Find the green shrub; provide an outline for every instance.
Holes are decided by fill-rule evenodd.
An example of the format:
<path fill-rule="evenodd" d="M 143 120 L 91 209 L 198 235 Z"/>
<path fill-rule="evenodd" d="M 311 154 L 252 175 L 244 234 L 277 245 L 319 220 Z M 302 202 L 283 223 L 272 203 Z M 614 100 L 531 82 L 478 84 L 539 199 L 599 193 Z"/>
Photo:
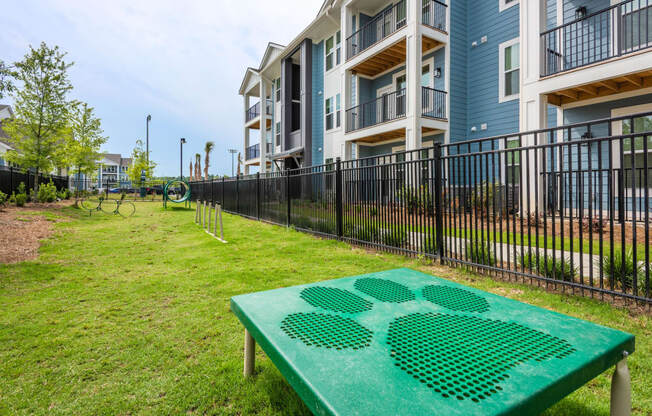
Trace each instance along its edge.
<path fill-rule="evenodd" d="M 66 200 L 70 198 L 71 196 L 71 191 L 67 189 L 62 189 L 56 193 L 58 199 L 62 200 Z"/>
<path fill-rule="evenodd" d="M 17 193 L 20 194 L 27 194 L 26 186 L 25 186 L 24 182 L 20 182 L 19 186 L 18 184 Z"/>
<path fill-rule="evenodd" d="M 8 199 L 8 198 L 7 194 L 6 194 L 1 191 L 0 192 L 0 206 L 4 206 Z"/>
<path fill-rule="evenodd" d="M 20 193 L 16 195 L 15 196 L 15 200 L 16 206 L 21 207 L 23 207 L 27 201 L 27 195 L 24 193 Z"/>
<path fill-rule="evenodd" d="M 492 250 L 488 242 L 482 241 L 476 242 L 471 240 L 467 240 L 465 245 L 467 258 L 472 262 L 478 264 L 490 266 L 496 266 L 496 260 Z"/>
<path fill-rule="evenodd" d="M 48 202 L 54 202 L 57 197 L 57 192 L 56 187 L 50 179 L 50 182 L 46 184 L 41 184 L 39 188 L 37 197 L 39 202 L 43 203 Z"/>
<path fill-rule="evenodd" d="M 633 248 L 626 250 L 624 259 L 620 250 L 614 250 L 613 260 L 610 255 L 603 256 L 601 260 L 601 265 L 605 275 L 607 276 L 610 286 L 619 287 L 623 290 L 632 290 L 634 277 L 637 276 L 637 283 L 639 291 L 645 291 L 645 277 L 644 266 L 639 263 L 634 265 L 633 252 Z M 650 286 L 652 289 L 652 278 Z"/>
<path fill-rule="evenodd" d="M 538 274 L 547 278 L 565 281 L 573 281 L 577 274 L 577 268 L 571 265 L 570 259 L 564 258 L 553 258 L 553 256 L 546 254 L 528 252 L 521 255 L 520 263 L 523 267 L 535 272 Z M 538 266 L 537 263 L 537 257 L 538 259 Z"/>

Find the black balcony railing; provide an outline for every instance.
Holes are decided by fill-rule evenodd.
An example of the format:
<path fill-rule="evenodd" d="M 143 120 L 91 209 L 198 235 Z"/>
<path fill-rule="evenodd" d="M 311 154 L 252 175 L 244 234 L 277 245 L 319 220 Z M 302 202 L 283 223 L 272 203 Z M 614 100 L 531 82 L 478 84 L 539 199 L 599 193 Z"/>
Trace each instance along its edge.
<path fill-rule="evenodd" d="M 541 47 L 541 76 L 547 76 L 607 60 L 616 57 L 652 47 L 652 0 L 628 0 L 544 32 L 540 35 Z"/>
<path fill-rule="evenodd" d="M 350 59 L 398 30 L 406 25 L 407 17 L 406 4 L 406 0 L 402 0 L 393 6 L 389 7 L 365 25 L 346 40 L 346 47 L 347 59 Z"/>
<path fill-rule="evenodd" d="M 435 28 L 443 32 L 447 32 L 446 17 L 447 5 L 439 1 L 435 0 L 429 0 L 425 1 L 422 7 L 422 24 Z"/>
<path fill-rule="evenodd" d="M 260 101 L 249 108 L 246 113 L 246 123 L 254 119 L 259 116 L 261 112 L 260 107 Z M 271 115 L 273 112 L 273 100 L 266 100 L 266 105 L 265 109 L 267 115 Z"/>
<path fill-rule="evenodd" d="M 403 117 L 406 113 L 406 90 L 402 89 L 397 91 L 387 94 L 357 106 L 351 108 L 346 111 L 346 133 Z"/>
<path fill-rule="evenodd" d="M 246 122 L 248 122 L 252 120 L 260 115 L 260 101 L 249 108 L 246 113 Z"/>
<path fill-rule="evenodd" d="M 246 148 L 245 153 L 245 159 L 247 160 L 251 160 L 260 157 L 260 144 L 256 144 Z"/>
<path fill-rule="evenodd" d="M 446 105 L 447 97 L 447 92 L 427 87 L 422 87 L 422 116 L 440 119 L 447 119 Z"/>

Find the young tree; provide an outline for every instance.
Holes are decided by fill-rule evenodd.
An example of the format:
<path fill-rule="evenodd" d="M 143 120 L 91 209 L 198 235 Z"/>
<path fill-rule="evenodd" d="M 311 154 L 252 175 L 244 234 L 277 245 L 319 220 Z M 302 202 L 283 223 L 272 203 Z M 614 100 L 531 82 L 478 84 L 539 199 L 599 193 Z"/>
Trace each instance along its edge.
<path fill-rule="evenodd" d="M 195 155 L 195 180 L 200 181 L 198 180 L 202 180 L 201 171 L 201 156 L 198 152 Z"/>
<path fill-rule="evenodd" d="M 60 155 L 57 151 L 64 143 L 62 136 L 67 126 L 67 117 L 69 106 L 66 96 L 72 88 L 66 71 L 73 65 L 65 61 L 66 54 L 60 51 L 58 47 L 50 48 L 44 42 L 35 50 L 32 46 L 22 61 L 16 62 L 10 74 L 21 86 L 15 90 L 14 103 L 15 117 L 2 125 L 14 150 L 7 153 L 8 160 L 25 168 L 34 168 L 37 179 L 39 172 L 50 172 Z M 38 183 L 36 179 L 34 189 L 38 191 Z"/>
<path fill-rule="evenodd" d="M 150 160 L 148 165 L 147 153 L 144 147 L 142 140 L 137 140 L 134 148 L 132 152 L 132 165 L 129 170 L 129 176 L 132 184 L 141 183 L 141 173 L 144 169 L 146 178 L 152 178 L 156 164 L 156 163 Z"/>
<path fill-rule="evenodd" d="M 79 180 L 82 174 L 88 177 L 94 174 L 97 170 L 98 162 L 101 156 L 100 148 L 102 144 L 107 143 L 108 137 L 103 136 L 103 131 L 101 125 L 101 120 L 94 115 L 92 107 L 89 107 L 87 103 L 76 102 L 71 106 L 70 131 L 67 136 L 66 151 L 68 166 L 70 166 L 77 172 Z"/>
<path fill-rule="evenodd" d="M 4 98 L 5 93 L 9 93 L 13 91 L 13 84 L 11 80 L 11 75 L 10 68 L 0 59 L 0 99 Z"/>
<path fill-rule="evenodd" d="M 205 145 L 205 150 L 204 148 L 205 154 L 205 161 L 204 172 L 204 176 L 207 181 L 208 178 L 208 173 L 210 158 L 210 154 L 214 148 L 215 144 L 211 141 L 207 141 Z"/>

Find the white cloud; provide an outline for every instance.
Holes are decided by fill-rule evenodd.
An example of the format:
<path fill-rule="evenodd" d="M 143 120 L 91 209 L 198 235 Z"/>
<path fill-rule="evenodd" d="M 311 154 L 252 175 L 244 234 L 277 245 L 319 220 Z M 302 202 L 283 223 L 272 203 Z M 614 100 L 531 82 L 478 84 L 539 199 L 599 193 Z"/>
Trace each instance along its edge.
<path fill-rule="evenodd" d="M 143 119 L 147 112 L 152 112 L 151 137 L 157 136 L 156 145 L 152 145 L 153 159 L 160 161 L 160 173 L 177 173 L 176 147 L 180 134 L 189 136 L 188 152 L 198 152 L 205 140 L 214 139 L 218 142 L 216 162 L 222 162 L 222 173 L 230 169 L 230 159 L 224 149 L 233 146 L 242 147 L 242 101 L 237 91 L 247 66 L 257 66 L 269 41 L 286 44 L 315 17 L 322 0 L 286 1 L 225 1 L 117 0 L 109 1 L 26 0 L 5 4 L 0 22 L 4 33 L 0 41 L 0 50 L 9 51 L 0 59 L 9 60 L 18 59 L 24 52 L 28 43 L 36 44 L 42 40 L 62 47 L 76 63 L 72 71 L 75 92 L 94 106 L 103 118 L 105 130 L 111 137 L 109 145 L 112 151 L 128 153 L 135 138 L 143 136 Z"/>

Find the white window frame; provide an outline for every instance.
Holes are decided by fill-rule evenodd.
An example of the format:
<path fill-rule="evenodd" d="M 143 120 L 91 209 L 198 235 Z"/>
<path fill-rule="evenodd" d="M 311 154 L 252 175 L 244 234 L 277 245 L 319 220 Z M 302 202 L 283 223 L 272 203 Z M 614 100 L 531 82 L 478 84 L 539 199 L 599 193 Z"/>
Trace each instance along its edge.
<path fill-rule="evenodd" d="M 326 73 L 330 72 L 336 68 L 341 64 L 341 31 L 337 31 L 336 33 L 324 39 L 324 69 Z M 332 64 L 333 66 L 329 69 L 327 66 L 328 58 L 332 54 Z M 330 52 L 328 52 L 327 47 L 327 42 L 332 40 L 333 46 Z M 338 44 L 337 40 L 337 36 L 339 32 L 340 41 Z"/>
<path fill-rule="evenodd" d="M 335 128 L 338 129 L 341 127 L 341 95 L 342 94 L 338 93 L 335 96 Z"/>
<path fill-rule="evenodd" d="M 335 104 L 335 98 L 333 97 L 329 97 L 324 100 L 324 126 L 326 131 L 330 131 L 335 129 L 335 108 L 334 110 Z M 329 116 L 333 117 L 332 118 L 332 125 L 329 129 L 327 121 Z M 330 107 L 331 112 L 329 113 L 327 112 L 329 108 L 328 107 L 329 100 L 331 104 Z"/>
<path fill-rule="evenodd" d="M 274 142 L 274 146 L 280 146 L 281 144 L 281 123 L 280 121 L 275 123 L 275 129 Z"/>
<path fill-rule="evenodd" d="M 521 51 L 520 44 L 520 37 L 515 38 L 499 44 L 499 52 L 498 56 L 499 60 L 499 103 L 520 99 L 521 83 L 521 78 L 520 55 Z M 505 93 L 505 60 L 504 53 L 507 48 L 515 45 L 519 43 L 519 65 L 518 69 L 519 73 L 519 93 L 506 96 Z"/>
<path fill-rule="evenodd" d="M 513 1 L 508 3 L 506 0 L 499 0 L 499 12 L 502 12 L 520 3 L 520 0 L 515 0 Z"/>
<path fill-rule="evenodd" d="M 652 103 L 643 104 L 625 107 L 615 108 L 611 110 L 611 116 L 612 118 L 624 116 L 632 114 L 636 114 L 652 112 Z M 613 163 L 614 169 L 620 169 L 620 147 L 618 141 L 612 141 L 612 147 Z M 622 120 L 618 121 L 612 122 L 612 136 L 618 136 L 622 135 Z M 632 151 L 636 153 L 636 149 L 623 150 L 623 157 L 630 157 Z M 632 187 L 625 187 L 625 197 L 632 197 Z M 652 149 L 648 149 L 648 153 L 652 153 Z M 652 188 L 648 188 L 650 193 L 652 194 Z M 639 153 L 643 153 L 642 149 Z"/>

